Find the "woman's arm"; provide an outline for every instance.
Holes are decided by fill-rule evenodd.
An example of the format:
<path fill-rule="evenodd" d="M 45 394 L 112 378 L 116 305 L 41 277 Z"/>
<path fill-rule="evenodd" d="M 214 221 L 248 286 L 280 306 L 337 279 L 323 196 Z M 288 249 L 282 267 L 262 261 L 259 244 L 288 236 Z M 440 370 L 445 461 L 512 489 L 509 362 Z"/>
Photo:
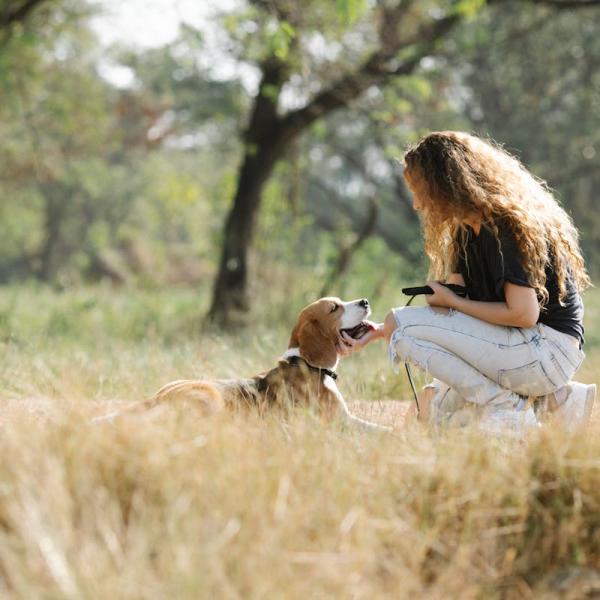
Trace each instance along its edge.
<path fill-rule="evenodd" d="M 380 339 L 384 339 L 389 343 L 391 337 L 398 325 L 395 318 L 393 310 L 387 314 L 383 323 L 373 323 L 373 329 L 358 340 L 353 339 L 344 332 L 342 332 L 342 341 L 338 346 L 338 351 L 341 356 L 347 356 L 355 352 L 360 350 L 373 341 Z"/>
<path fill-rule="evenodd" d="M 435 294 L 426 296 L 427 303 L 434 306 L 449 307 L 469 315 L 494 324 L 508 326 L 524 328 L 533 327 L 537 322 L 539 315 L 539 305 L 534 288 L 517 285 L 506 281 L 504 287 L 505 302 L 488 302 L 476 301 L 465 298 L 461 298 L 437 282 L 426 283 L 434 290 Z"/>
<path fill-rule="evenodd" d="M 434 290 L 434 294 L 425 296 L 429 305 L 452 308 L 469 315 L 494 324 L 508 326 L 524 328 L 533 327 L 537 322 L 539 315 L 539 305 L 534 289 L 506 282 L 504 286 L 504 291 L 506 302 L 485 302 L 470 300 L 459 296 L 436 281 L 430 281 L 426 283 Z M 373 341 L 380 339 L 384 339 L 389 343 L 393 331 L 398 327 L 392 310 L 386 317 L 384 323 L 374 323 L 374 328 L 359 340 L 355 340 L 343 333 L 343 344 L 340 344 L 338 350 L 342 356 L 346 356 L 361 349 Z M 448 283 L 455 283 L 464 286 L 464 280 L 460 274 L 453 274 L 448 277 Z"/>

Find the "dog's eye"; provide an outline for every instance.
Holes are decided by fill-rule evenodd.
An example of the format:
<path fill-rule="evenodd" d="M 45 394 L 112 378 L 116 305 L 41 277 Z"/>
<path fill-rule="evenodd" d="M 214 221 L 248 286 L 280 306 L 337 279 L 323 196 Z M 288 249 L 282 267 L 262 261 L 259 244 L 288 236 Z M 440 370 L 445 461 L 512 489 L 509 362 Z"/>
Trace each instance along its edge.
<path fill-rule="evenodd" d="M 339 307 L 339 305 L 335 304 L 333 304 L 331 308 L 330 313 L 332 313 L 336 311 Z"/>

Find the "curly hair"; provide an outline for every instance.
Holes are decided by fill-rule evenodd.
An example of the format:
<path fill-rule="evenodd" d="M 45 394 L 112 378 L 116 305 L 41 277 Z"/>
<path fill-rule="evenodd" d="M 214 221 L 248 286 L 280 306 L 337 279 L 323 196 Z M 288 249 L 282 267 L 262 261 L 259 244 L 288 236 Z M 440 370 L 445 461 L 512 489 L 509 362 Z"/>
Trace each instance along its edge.
<path fill-rule="evenodd" d="M 475 216 L 493 232 L 500 248 L 498 221 L 505 222 L 514 235 L 531 286 L 537 291 L 542 307 L 549 301 L 546 285 L 546 266 L 553 261 L 559 287 L 559 302 L 563 301 L 567 294 L 566 283 L 569 272 L 579 292 L 591 285 L 579 245 L 577 230 L 570 217 L 558 203 L 545 183 L 535 177 L 513 156 L 497 145 L 464 132 L 445 131 L 430 133 L 404 155 L 404 175 L 409 186 L 423 203 L 422 219 L 425 241 L 425 250 L 430 260 L 429 277 L 444 280 L 450 272 L 456 272 L 459 252 L 464 249 L 466 239 L 463 219 Z"/>

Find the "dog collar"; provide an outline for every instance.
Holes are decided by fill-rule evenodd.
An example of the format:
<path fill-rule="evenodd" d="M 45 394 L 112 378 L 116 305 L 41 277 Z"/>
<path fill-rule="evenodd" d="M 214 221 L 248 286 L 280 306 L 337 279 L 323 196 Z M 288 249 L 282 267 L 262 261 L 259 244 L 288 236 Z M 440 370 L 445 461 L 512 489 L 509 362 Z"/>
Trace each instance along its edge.
<path fill-rule="evenodd" d="M 329 375 L 332 379 L 337 380 L 338 374 L 334 371 L 330 369 L 318 367 L 311 365 L 303 358 L 299 356 L 291 356 L 287 358 L 288 363 L 292 366 L 299 366 L 302 364 L 310 370 Z"/>

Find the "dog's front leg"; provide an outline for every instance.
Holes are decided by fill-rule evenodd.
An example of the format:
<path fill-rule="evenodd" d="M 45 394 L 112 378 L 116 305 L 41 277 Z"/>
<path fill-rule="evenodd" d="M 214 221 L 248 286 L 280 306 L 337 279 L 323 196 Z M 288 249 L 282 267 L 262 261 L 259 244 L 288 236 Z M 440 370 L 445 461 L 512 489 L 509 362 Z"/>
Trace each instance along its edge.
<path fill-rule="evenodd" d="M 393 431 L 392 427 L 387 426 L 374 423 L 361 418 L 351 413 L 346 402 L 337 385 L 334 379 L 328 375 L 325 375 L 324 380 L 325 387 L 334 395 L 342 417 L 345 423 L 361 429 L 361 430 L 378 431 Z"/>

